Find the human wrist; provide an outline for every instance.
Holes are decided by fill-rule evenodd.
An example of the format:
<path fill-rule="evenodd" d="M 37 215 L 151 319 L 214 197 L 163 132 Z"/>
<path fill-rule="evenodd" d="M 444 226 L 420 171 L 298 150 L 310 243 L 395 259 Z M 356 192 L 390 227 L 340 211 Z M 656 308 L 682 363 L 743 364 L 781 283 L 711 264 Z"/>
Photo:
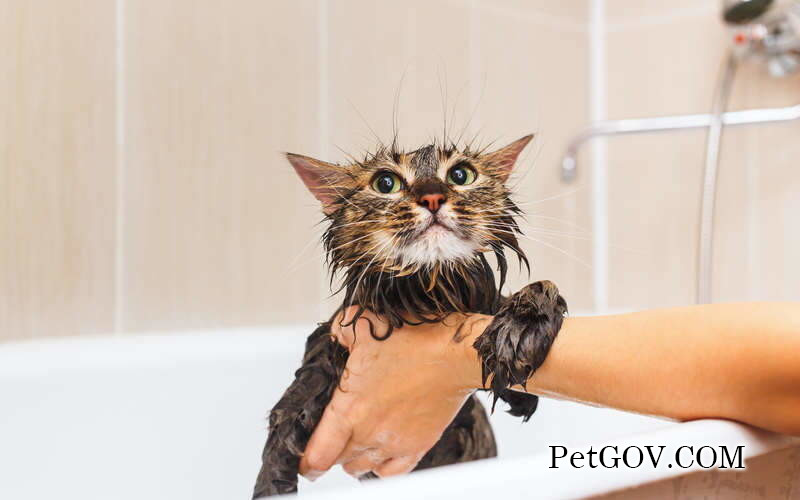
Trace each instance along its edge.
<path fill-rule="evenodd" d="M 473 344 L 480 360 L 482 386 L 494 393 L 495 402 L 501 393 L 515 386 L 520 386 L 525 389 L 531 376 L 544 362 L 561 327 L 567 311 L 567 305 L 554 283 L 547 281 L 540 281 L 526 286 L 506 300 L 491 322 L 477 338 Z"/>
<path fill-rule="evenodd" d="M 483 388 L 481 373 L 481 362 L 478 352 L 473 345 L 475 341 L 483 332 L 493 319 L 492 315 L 471 314 L 453 335 L 451 345 L 454 349 L 458 375 L 457 380 L 459 388 L 465 391 L 472 391 Z"/>

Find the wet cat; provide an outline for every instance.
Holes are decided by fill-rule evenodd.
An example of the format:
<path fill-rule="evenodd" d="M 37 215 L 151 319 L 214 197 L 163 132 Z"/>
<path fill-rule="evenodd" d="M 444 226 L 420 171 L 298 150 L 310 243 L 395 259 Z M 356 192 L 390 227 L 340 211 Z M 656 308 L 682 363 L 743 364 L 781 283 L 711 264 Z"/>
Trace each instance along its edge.
<path fill-rule="evenodd" d="M 323 238 L 332 281 L 337 274 L 342 276 L 343 307 L 355 305 L 372 311 L 388 320 L 389 331 L 370 333 L 379 340 L 387 338 L 394 329 L 406 324 L 441 321 L 451 313 L 477 313 L 497 315 L 493 323 L 475 344 L 483 359 L 485 380 L 492 373 L 491 390 L 510 405 L 509 413 L 527 420 L 536 410 L 538 396 L 507 389 L 510 384 L 521 383 L 542 361 L 567 309 L 555 286 L 546 281 L 530 285 L 509 299 L 499 294 L 508 272 L 507 251 L 527 266 L 527 260 L 516 239 L 520 230 L 515 218 L 522 212 L 513 201 L 507 182 L 518 157 L 533 136 L 526 136 L 498 150 L 490 151 L 434 143 L 409 152 L 400 151 L 394 142 L 359 160 L 340 165 L 290 153 L 286 157 L 313 195 L 320 201 L 328 225 Z M 268 436 L 253 498 L 296 492 L 299 458 L 334 391 L 349 354 L 330 336 L 330 321 L 319 325 L 307 340 L 304 357 L 293 382 L 270 413 Z M 473 394 L 415 470 L 497 456 L 494 436 L 484 408 Z M 525 345 L 536 356 L 520 357 L 516 347 Z M 499 281 L 485 255 L 494 254 Z M 519 341 L 527 329 L 534 333 Z"/>

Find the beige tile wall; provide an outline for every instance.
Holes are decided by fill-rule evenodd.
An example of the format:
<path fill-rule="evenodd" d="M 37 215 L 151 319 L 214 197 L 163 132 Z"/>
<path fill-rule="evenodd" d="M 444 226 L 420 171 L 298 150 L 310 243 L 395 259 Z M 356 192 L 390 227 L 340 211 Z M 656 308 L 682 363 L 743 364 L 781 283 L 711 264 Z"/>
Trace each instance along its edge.
<path fill-rule="evenodd" d="M 800 225 L 797 218 L 800 213 L 800 173 L 797 168 L 800 151 L 800 122 L 738 129 L 726 136 L 720 183 L 718 243 L 715 254 L 718 300 L 800 300 L 800 263 L 797 258 L 800 253 Z M 800 104 L 800 74 L 784 79 L 768 78 L 758 67 L 741 67 L 732 100 L 737 108 L 751 108 Z"/>
<path fill-rule="evenodd" d="M 126 3 L 126 143 L 124 246 L 125 260 L 122 328 L 127 331 L 258 324 L 319 317 L 320 263 L 313 259 L 294 259 L 312 236 L 316 212 L 280 151 L 303 151 L 314 155 L 319 151 L 318 98 L 319 69 L 316 1 L 289 2 L 240 1 L 234 9 L 227 1 L 189 1 L 163 2 L 146 0 Z"/>
<path fill-rule="evenodd" d="M 564 142 L 587 122 L 588 4 L 582 1 L 406 2 L 337 1 L 261 2 L 154 2 L 125 2 L 122 74 L 114 73 L 114 6 L 86 1 L 69 10 L 55 2 L 2 2 L 4 47 L 9 48 L 2 88 L 3 226 L 0 339 L 112 331 L 116 317 L 119 331 L 240 325 L 314 320 L 330 310 L 336 299 L 326 301 L 316 207 L 279 154 L 286 149 L 338 160 L 371 146 L 375 136 L 391 137 L 393 98 L 399 92 L 397 117 L 401 142 L 411 148 L 440 133 L 446 106 L 452 129 L 500 143 L 532 131 L 538 135 L 517 176 L 519 198 L 530 214 L 524 246 L 535 262 L 531 279 L 548 278 L 558 281 L 576 311 L 592 308 L 589 186 L 586 174 L 573 187 L 560 184 L 556 167 Z M 704 142 L 703 133 L 616 138 L 609 143 L 610 307 L 626 309 L 690 303 L 694 299 L 699 191 Z M 715 299 L 797 299 L 800 267 L 795 260 L 800 243 L 793 230 L 799 176 L 793 174 L 798 124 L 727 131 L 721 172 L 715 258 Z M 714 0 L 673 3 L 608 0 L 608 113 L 613 118 L 702 111 L 709 105 L 716 73 L 727 43 Z M 756 68 L 743 67 L 735 88 L 732 108 L 791 104 L 799 79 L 773 81 Z M 123 115 L 125 144 L 118 162 L 114 150 L 115 77 L 124 78 Z M 117 172 L 121 177 L 120 200 L 114 190 Z M 511 289 L 529 280 L 515 275 Z M 123 265 L 113 269 L 117 250 Z"/>
<path fill-rule="evenodd" d="M 115 184 L 114 121 L 114 21 L 113 2 L 94 0 L 67 3 L 55 0 L 13 1 L 0 1 L 0 188 L 0 340 L 111 331 L 113 327 L 114 292 L 114 188 Z"/>
<path fill-rule="evenodd" d="M 123 2 L 123 60 L 115 60 L 114 6 L 86 0 L 70 10 L 55 1 L 1 2 L 4 78 L 0 84 L 1 254 L 0 339 L 114 331 L 122 331 L 229 326 L 315 320 L 330 312 L 319 244 L 318 209 L 279 154 L 285 149 L 339 161 L 391 136 L 394 95 L 401 143 L 412 148 L 440 134 L 446 113 L 450 129 L 500 144 L 532 131 L 538 135 L 515 177 L 520 201 L 529 213 L 524 246 L 535 264 L 530 279 L 555 279 L 578 311 L 592 309 L 591 212 L 588 174 L 569 187 L 559 182 L 557 165 L 565 142 L 588 122 L 588 3 L 510 0 L 463 2 L 453 0 L 393 2 L 303 0 L 298 2 L 223 1 Z M 694 301 L 698 212 L 704 133 L 691 132 L 609 140 L 610 308 L 623 309 L 684 304 Z M 727 130 L 723 149 L 715 259 L 715 300 L 798 299 L 800 241 L 795 230 L 800 178 L 792 169 L 798 155 L 797 124 Z M 652 2 L 607 0 L 608 114 L 612 119 L 707 110 L 728 37 L 718 21 L 717 1 Z M 793 104 L 800 77 L 777 81 L 746 64 L 735 85 L 731 108 Z M 115 155 L 114 134 L 117 117 L 124 128 L 124 147 Z M 113 97 L 120 78 L 125 90 L 118 115 Z M 521 287 L 529 277 L 515 274 L 509 288 Z"/>
<path fill-rule="evenodd" d="M 609 305 L 612 310 L 693 303 L 695 296 L 696 256 L 700 185 L 705 140 L 702 132 L 682 132 L 669 134 L 620 137 L 609 141 L 608 160 L 609 210 L 609 237 L 612 244 L 620 246 L 609 249 Z M 724 48 L 723 32 L 713 12 L 694 8 L 678 3 L 674 11 L 658 2 L 612 1 L 608 5 L 608 114 L 611 119 L 703 112 L 710 105 L 715 76 Z"/>
<path fill-rule="evenodd" d="M 509 141 L 534 130 L 539 138 L 519 170 L 519 197 L 534 214 L 527 229 L 533 239 L 524 244 L 534 260 L 533 278 L 554 278 L 570 296 L 573 309 L 590 307 L 589 270 L 578 262 L 589 259 L 587 188 L 560 185 L 555 165 L 566 137 L 586 122 L 587 4 L 583 0 L 466 2 L 452 0 L 395 2 L 301 0 L 297 2 L 158 1 L 122 2 L 122 32 L 116 33 L 114 3 L 86 1 L 68 8 L 57 2 L 0 2 L 1 44 L 14 57 L 2 57 L 3 72 L 14 76 L 0 82 L 0 172 L 3 176 L 0 311 L 0 339 L 101 332 L 144 330 L 215 327 L 318 320 L 334 301 L 323 302 L 326 288 L 319 245 L 318 209 L 279 153 L 285 149 L 343 161 L 342 150 L 356 153 L 374 143 L 370 127 L 383 139 L 390 139 L 394 96 L 400 90 L 398 113 L 401 143 L 413 148 L 439 134 L 446 104 L 452 131 L 461 128 L 485 141 Z M 118 119 L 124 141 L 115 157 L 115 123 Z M 125 43 L 121 60 L 115 58 L 115 36 Z M 114 102 L 116 85 L 123 90 L 120 109 Z M 513 288 L 528 280 L 519 276 Z"/>

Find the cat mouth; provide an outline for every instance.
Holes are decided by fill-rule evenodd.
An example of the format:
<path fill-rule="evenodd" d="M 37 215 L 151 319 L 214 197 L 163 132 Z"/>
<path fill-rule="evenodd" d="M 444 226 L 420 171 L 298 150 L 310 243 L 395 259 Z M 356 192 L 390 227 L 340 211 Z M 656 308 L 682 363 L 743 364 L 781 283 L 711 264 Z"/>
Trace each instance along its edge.
<path fill-rule="evenodd" d="M 439 220 L 434 218 L 419 234 L 420 237 L 424 235 L 434 231 L 447 232 L 453 232 L 452 229 Z"/>
<path fill-rule="evenodd" d="M 418 241 L 426 239 L 433 241 L 442 241 L 442 238 L 455 238 L 459 240 L 466 240 L 465 236 L 455 227 L 451 221 L 439 219 L 434 217 L 423 227 L 419 230 L 413 240 Z"/>
<path fill-rule="evenodd" d="M 403 243 L 403 247 L 421 243 L 427 245 L 437 245 L 442 244 L 447 241 L 466 240 L 456 226 L 455 228 L 452 221 L 451 221 L 434 216 L 421 223 L 413 230 L 412 236 Z"/>

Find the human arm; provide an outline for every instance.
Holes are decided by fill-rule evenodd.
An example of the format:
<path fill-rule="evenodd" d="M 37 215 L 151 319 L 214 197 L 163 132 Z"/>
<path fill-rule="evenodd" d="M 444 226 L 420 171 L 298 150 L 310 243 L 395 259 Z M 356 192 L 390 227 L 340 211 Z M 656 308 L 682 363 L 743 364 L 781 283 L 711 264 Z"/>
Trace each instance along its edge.
<path fill-rule="evenodd" d="M 647 311 L 619 315 L 566 318 L 546 360 L 526 384 L 529 392 L 681 420 L 720 418 L 735 420 L 779 432 L 800 435 L 800 303 L 749 303 L 712 305 Z M 369 467 L 381 476 L 407 472 L 436 440 L 471 390 L 481 387 L 480 361 L 472 343 L 493 318 L 479 315 L 454 315 L 441 324 L 407 326 L 395 332 L 386 342 L 372 340 L 365 322 L 340 329 L 336 334 L 351 351 L 347 373 L 312 438 L 301 462 L 301 472 L 324 471 L 337 461 L 352 473 Z M 379 318 L 369 317 L 380 328 Z"/>

